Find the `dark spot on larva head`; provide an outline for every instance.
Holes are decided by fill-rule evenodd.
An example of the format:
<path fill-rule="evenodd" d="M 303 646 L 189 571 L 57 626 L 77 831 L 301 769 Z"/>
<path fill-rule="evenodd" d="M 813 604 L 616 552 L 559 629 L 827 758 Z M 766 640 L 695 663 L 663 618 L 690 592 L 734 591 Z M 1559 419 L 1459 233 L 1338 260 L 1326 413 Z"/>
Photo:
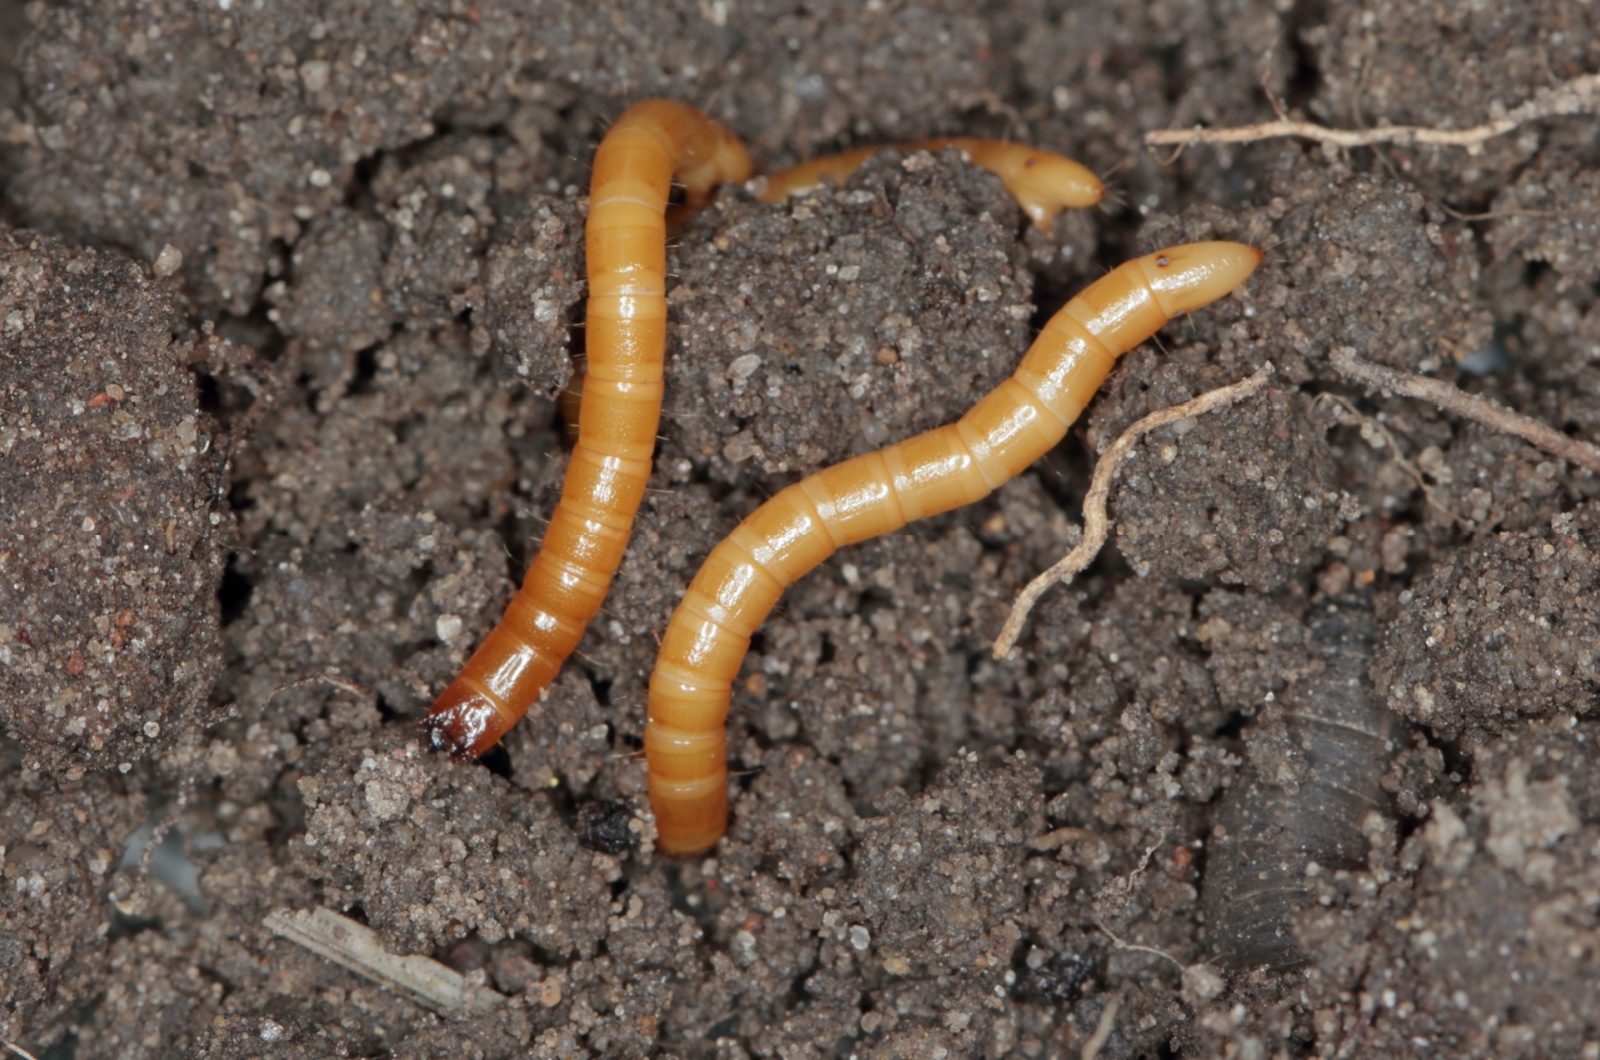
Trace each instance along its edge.
<path fill-rule="evenodd" d="M 1171 258 L 1165 255 L 1161 255 L 1156 258 L 1156 264 L 1158 268 L 1164 268 L 1171 264 Z"/>
<path fill-rule="evenodd" d="M 1037 164 L 1038 158 L 1034 156 L 1029 156 L 1025 158 L 1023 165 L 1026 168 L 1032 168 Z"/>

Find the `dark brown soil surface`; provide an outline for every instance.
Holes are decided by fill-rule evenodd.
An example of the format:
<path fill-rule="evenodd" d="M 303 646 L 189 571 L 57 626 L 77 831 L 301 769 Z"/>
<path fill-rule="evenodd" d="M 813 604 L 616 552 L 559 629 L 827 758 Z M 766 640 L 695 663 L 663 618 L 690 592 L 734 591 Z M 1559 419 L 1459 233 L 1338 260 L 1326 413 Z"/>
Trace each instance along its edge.
<path fill-rule="evenodd" d="M 1600 5 L 1564 0 L 1478 5 L 1230 0 L 1067 6 L 1034 0 L 833 2 L 412 0 L 326 5 L 113 0 L 3 9 L 4 205 L 0 260 L 0 1038 L 49 1057 L 437 1056 L 932 1057 L 1600 1056 L 1600 481 L 1525 444 L 1422 404 L 1348 386 L 1328 363 L 1334 347 L 1487 395 L 1578 437 L 1600 436 L 1600 125 L 1593 114 L 1540 119 L 1472 151 L 1414 145 L 1339 151 L 1289 140 L 1152 155 L 1146 130 L 1270 121 L 1267 95 L 1326 125 L 1476 125 L 1600 64 Z M 667 408 L 655 479 L 605 610 L 550 692 L 485 762 L 464 767 L 422 747 L 414 723 L 505 606 L 566 463 L 555 397 L 582 342 L 584 192 L 596 138 L 627 102 L 658 94 L 702 105 L 746 139 L 763 171 L 837 148 L 940 133 L 1007 136 L 1071 154 L 1114 179 L 1114 202 L 1031 230 L 997 181 L 952 154 L 884 153 L 842 188 L 774 207 L 731 188 L 680 231 L 672 248 Z M 846 551 L 792 589 L 751 650 L 730 722 L 734 823 L 711 858 L 657 858 L 638 751 L 655 638 L 705 552 L 766 496 L 808 471 L 952 419 L 1008 373 L 1050 311 L 1117 261 L 1168 243 L 1211 237 L 1255 241 L 1269 256 L 1248 286 L 1127 356 L 1061 449 L 982 503 Z M 1230 820 L 1306 819 L 1295 792 L 1345 783 L 1316 726 L 1334 692 L 1394 712 L 1401 738 L 1360 777 L 1383 792 L 1294 849 L 1296 901 L 1268 925 L 1294 959 L 1249 968 L 1257 925 L 1202 905 L 1224 803 L 1266 798 Z M 1270 360 L 1278 374 L 1257 398 L 1150 435 L 1120 473 L 1113 545 L 1077 583 L 1046 595 L 1011 659 L 988 651 L 1017 590 L 1069 547 L 1092 461 L 1136 418 L 1243 376 Z M 370 925 L 395 952 L 433 956 L 512 998 L 490 1016 L 435 1013 L 272 935 L 267 914 L 323 905 Z M 1314 630 L 1335 611 L 1365 616 L 1357 674 Z M 179 836 L 141 865 L 150 825 L 171 819 Z"/>

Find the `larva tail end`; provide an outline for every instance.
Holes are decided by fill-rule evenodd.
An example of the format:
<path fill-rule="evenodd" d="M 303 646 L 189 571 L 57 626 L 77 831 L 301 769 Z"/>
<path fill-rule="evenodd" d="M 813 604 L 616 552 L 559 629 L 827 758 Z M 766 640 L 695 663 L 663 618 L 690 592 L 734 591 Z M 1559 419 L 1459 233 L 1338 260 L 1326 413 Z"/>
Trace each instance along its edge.
<path fill-rule="evenodd" d="M 503 714 L 489 698 L 473 690 L 464 688 L 458 680 L 442 693 L 427 716 L 419 724 L 436 750 L 448 751 L 457 762 L 471 761 L 493 747 L 510 728 Z"/>
<path fill-rule="evenodd" d="M 719 763 L 718 767 L 703 776 L 684 781 L 668 780 L 653 771 L 648 780 L 651 803 L 656 816 L 658 835 L 656 847 L 658 853 L 670 857 L 690 857 L 704 854 L 714 848 L 726 830 L 728 821 L 727 769 Z"/>
<path fill-rule="evenodd" d="M 702 835 L 691 839 L 662 837 L 658 840 L 656 848 L 658 854 L 668 857 L 679 858 L 695 857 L 706 854 L 716 846 L 722 835 L 722 829 L 712 836 Z"/>
<path fill-rule="evenodd" d="M 1213 241 L 1173 246 L 1135 260 L 1162 309 L 1169 317 L 1196 310 L 1228 294 L 1247 280 L 1262 260 L 1263 252 L 1254 247 L 1234 242 Z"/>

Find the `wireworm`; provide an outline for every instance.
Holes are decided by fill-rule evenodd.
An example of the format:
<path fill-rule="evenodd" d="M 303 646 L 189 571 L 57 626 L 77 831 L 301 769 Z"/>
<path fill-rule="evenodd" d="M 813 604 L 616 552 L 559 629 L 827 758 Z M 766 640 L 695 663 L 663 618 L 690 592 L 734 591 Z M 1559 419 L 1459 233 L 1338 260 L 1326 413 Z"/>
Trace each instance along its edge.
<path fill-rule="evenodd" d="M 578 434 L 562 489 L 539 552 L 501 620 L 435 702 L 423 723 L 436 747 L 447 748 L 459 758 L 475 757 L 495 744 L 552 681 L 598 609 L 622 557 L 650 470 L 662 403 L 665 336 L 665 212 L 674 175 L 693 203 L 721 182 L 748 180 L 752 167 L 746 150 L 732 133 L 696 109 L 670 100 L 645 100 L 628 108 L 605 135 L 594 158 L 586 236 L 589 295 L 586 308 L 587 372 L 580 404 Z"/>
<path fill-rule="evenodd" d="M 863 148 L 815 160 L 766 176 L 756 195 L 762 201 L 773 203 L 816 186 L 825 178 L 840 185 L 873 154 L 890 147 L 902 150 L 920 149 L 936 151 L 949 147 L 964 151 L 974 164 L 996 174 L 1035 225 L 1045 228 L 1062 208 L 1095 206 L 1102 198 L 1103 186 L 1095 175 L 1075 160 L 1012 142 L 964 137 L 943 137 Z"/>
<path fill-rule="evenodd" d="M 688 855 L 708 850 L 722 836 L 727 822 L 725 728 L 731 689 L 756 629 L 763 623 L 785 588 L 841 548 L 897 529 L 909 522 L 977 501 L 1056 446 L 1105 378 L 1118 357 L 1151 336 L 1173 316 L 1200 308 L 1232 291 L 1251 274 L 1262 257 L 1258 249 L 1235 243 L 1207 242 L 1169 248 L 1124 263 L 1074 297 L 1048 321 L 1015 372 L 956 422 L 818 472 L 772 496 L 711 551 L 670 619 L 650 681 L 645 742 L 649 787 L 662 853 Z"/>
<path fill-rule="evenodd" d="M 1381 786 L 1400 729 L 1368 679 L 1377 632 L 1371 614 L 1348 602 L 1329 609 L 1310 622 L 1312 652 L 1326 663 L 1324 671 L 1284 693 L 1285 723 L 1290 738 L 1304 756 L 1304 774 L 1293 788 L 1280 787 L 1254 775 L 1229 789 L 1219 810 L 1205 868 L 1202 896 L 1211 952 L 1227 967 L 1289 969 L 1306 962 L 1292 934 L 1294 916 L 1312 903 L 1305 873 L 1313 861 L 1327 870 L 1352 869 L 1365 865 L 1368 845 L 1363 825 L 1368 813 L 1392 814 L 1391 799 Z"/>

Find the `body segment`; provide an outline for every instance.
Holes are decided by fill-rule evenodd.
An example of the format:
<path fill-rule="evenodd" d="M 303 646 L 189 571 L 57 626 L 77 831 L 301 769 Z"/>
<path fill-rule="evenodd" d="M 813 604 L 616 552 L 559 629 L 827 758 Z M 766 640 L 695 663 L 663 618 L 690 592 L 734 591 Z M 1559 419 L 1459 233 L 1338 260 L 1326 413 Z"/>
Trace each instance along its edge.
<path fill-rule="evenodd" d="M 1057 445 L 1119 357 L 1148 338 L 1174 315 L 1198 308 L 1230 292 L 1254 270 L 1261 252 L 1236 243 L 1200 243 L 1171 248 L 1123 264 L 1070 301 L 1048 322 L 1012 376 L 984 397 L 959 421 L 825 469 L 779 492 L 740 524 L 707 558 L 668 624 L 651 682 L 645 743 L 651 795 L 663 853 L 694 854 L 713 846 L 726 827 L 725 723 L 733 684 L 754 634 L 787 586 L 845 546 L 895 530 L 908 522 L 979 500 Z"/>

